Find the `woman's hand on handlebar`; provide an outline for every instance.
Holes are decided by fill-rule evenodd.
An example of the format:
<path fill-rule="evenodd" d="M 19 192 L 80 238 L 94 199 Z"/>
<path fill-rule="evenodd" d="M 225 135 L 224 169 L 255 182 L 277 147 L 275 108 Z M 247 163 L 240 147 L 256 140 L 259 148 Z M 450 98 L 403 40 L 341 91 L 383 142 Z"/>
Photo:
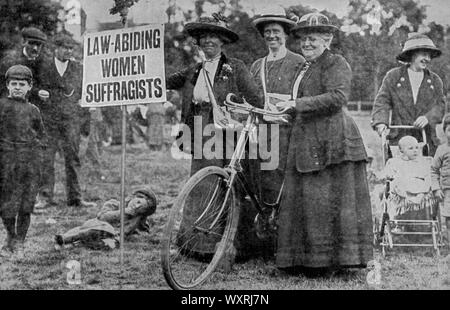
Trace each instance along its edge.
<path fill-rule="evenodd" d="M 276 103 L 277 108 L 281 109 L 282 110 L 288 108 L 295 108 L 296 106 L 296 101 L 294 100 L 287 100 L 289 101 L 284 101 Z"/>
<path fill-rule="evenodd" d="M 376 125 L 376 130 L 379 136 L 383 135 L 382 134 L 387 128 L 386 124 L 381 123 Z"/>
<path fill-rule="evenodd" d="M 446 197 L 445 196 L 442 190 L 440 189 L 436 189 L 438 190 L 434 190 L 433 193 L 436 199 L 439 199 L 437 200 L 444 201 L 442 200 Z"/>
<path fill-rule="evenodd" d="M 429 123 L 427 118 L 424 116 L 419 116 L 416 120 L 413 125 L 416 127 L 420 128 L 421 129 L 425 127 Z"/>

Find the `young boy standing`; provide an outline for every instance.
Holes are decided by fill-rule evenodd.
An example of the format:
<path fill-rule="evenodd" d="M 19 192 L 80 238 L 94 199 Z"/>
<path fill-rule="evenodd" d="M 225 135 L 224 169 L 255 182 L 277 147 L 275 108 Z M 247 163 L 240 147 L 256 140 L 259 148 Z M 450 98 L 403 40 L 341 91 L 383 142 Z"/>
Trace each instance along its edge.
<path fill-rule="evenodd" d="M 24 242 L 30 223 L 30 215 L 33 210 L 39 186 L 41 152 L 46 136 L 39 109 L 27 100 L 27 95 L 32 88 L 32 72 L 27 66 L 15 65 L 8 69 L 5 75 L 8 92 L 8 98 L 0 98 L 0 188 L 1 192 L 0 203 L 0 215 L 7 233 L 6 241 L 0 252 L 0 256 L 9 256 L 14 252 L 19 257 L 23 256 Z"/>
<path fill-rule="evenodd" d="M 442 216 L 445 218 L 445 224 L 447 231 L 447 242 L 450 247 L 450 114 L 446 114 L 443 119 L 442 123 L 444 132 L 447 139 L 447 142 L 438 146 L 431 168 L 432 188 L 436 198 L 443 200 L 440 211 Z"/>

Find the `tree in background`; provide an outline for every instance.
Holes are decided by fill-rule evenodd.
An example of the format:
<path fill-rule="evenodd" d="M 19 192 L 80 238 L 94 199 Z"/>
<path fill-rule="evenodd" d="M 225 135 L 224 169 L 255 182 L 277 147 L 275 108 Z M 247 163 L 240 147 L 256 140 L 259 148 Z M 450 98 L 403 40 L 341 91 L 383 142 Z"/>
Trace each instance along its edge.
<path fill-rule="evenodd" d="M 200 16 L 207 16 L 213 13 L 220 13 L 228 19 L 228 23 L 231 29 L 240 35 L 240 39 L 238 42 L 226 46 L 227 56 L 239 58 L 249 65 L 257 58 L 264 54 L 265 46 L 255 29 L 251 25 L 250 18 L 240 5 L 240 0 L 232 0 L 226 2 L 222 0 L 199 0 L 193 1 L 193 7 L 183 11 L 177 4 L 176 0 L 169 0 L 169 7 L 166 11 L 169 22 L 166 26 L 166 61 L 167 67 L 166 71 L 169 73 L 195 62 L 195 58 L 193 54 L 193 46 L 196 42 L 183 33 L 185 23 L 196 21 Z"/>
<path fill-rule="evenodd" d="M 31 1 L 23 0 L 0 0 L 0 55 L 2 55 L 5 50 L 12 48 L 21 41 L 20 31 L 23 27 L 32 26 L 39 28 L 51 37 L 56 32 L 63 22 L 60 17 L 60 13 L 63 8 L 59 3 L 49 0 L 35 0 Z"/>
<path fill-rule="evenodd" d="M 423 24 L 426 18 L 426 7 L 413 0 L 400 0 L 396 1 L 382 0 L 351 0 L 349 4 L 351 9 L 342 22 L 342 29 L 345 34 L 342 38 L 342 49 L 353 70 L 353 75 L 351 100 L 373 100 L 381 83 L 383 77 L 387 71 L 399 65 L 395 58 L 401 51 L 403 43 L 406 39 L 409 32 L 419 32 L 424 33 L 431 37 L 438 47 L 442 47 L 444 40 L 444 30 L 442 26 L 434 23 L 427 25 Z M 448 57 L 444 56 L 434 62 L 432 67 L 438 67 L 437 73 L 443 78 L 448 75 L 448 71 L 443 62 L 448 62 Z"/>

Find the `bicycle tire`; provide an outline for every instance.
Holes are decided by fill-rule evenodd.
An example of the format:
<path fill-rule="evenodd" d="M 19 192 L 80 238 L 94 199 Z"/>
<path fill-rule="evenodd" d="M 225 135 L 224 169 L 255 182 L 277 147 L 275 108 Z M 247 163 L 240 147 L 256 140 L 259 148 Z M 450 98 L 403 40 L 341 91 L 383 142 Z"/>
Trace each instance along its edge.
<path fill-rule="evenodd" d="M 161 255 L 161 261 L 164 276 L 171 289 L 182 290 L 195 288 L 206 281 L 215 270 L 230 243 L 234 238 L 237 228 L 239 213 L 237 209 L 237 202 L 234 188 L 226 185 L 229 179 L 229 174 L 224 168 L 212 166 L 201 169 L 191 177 L 182 189 L 172 206 L 168 220 L 163 232 Z M 196 193 L 205 194 L 205 198 L 212 192 L 211 198 L 201 199 L 200 202 L 208 202 L 205 207 L 200 207 L 200 216 L 190 223 L 185 217 L 184 207 L 188 202 L 192 193 L 194 198 Z M 195 240 L 203 237 L 213 239 L 219 239 L 210 254 L 200 253 L 194 250 L 197 244 Z M 218 212 L 214 215 L 219 204 L 224 207 L 221 216 L 217 217 Z M 215 218 L 221 220 L 211 229 L 205 227 L 213 224 Z M 197 186 L 204 183 L 205 185 L 196 190 Z M 182 225 L 183 220 L 188 223 Z M 207 186 L 209 191 L 204 191 Z"/>

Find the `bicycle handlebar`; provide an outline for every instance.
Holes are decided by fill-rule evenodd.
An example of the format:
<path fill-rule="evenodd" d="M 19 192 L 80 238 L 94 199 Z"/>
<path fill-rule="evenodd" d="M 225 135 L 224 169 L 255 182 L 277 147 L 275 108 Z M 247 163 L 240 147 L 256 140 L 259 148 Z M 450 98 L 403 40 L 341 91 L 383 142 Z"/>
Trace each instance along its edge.
<path fill-rule="evenodd" d="M 424 129 L 420 128 L 410 125 L 391 125 L 386 127 L 389 129 L 413 129 L 422 130 Z"/>
<path fill-rule="evenodd" d="M 231 100 L 231 97 L 236 95 L 232 93 L 229 93 L 226 97 L 224 104 L 228 107 L 234 110 L 238 110 L 246 112 L 253 113 L 270 116 L 277 117 L 287 117 L 291 115 L 287 114 L 287 112 L 292 108 L 288 108 L 290 107 L 284 109 L 277 112 L 267 110 L 263 109 L 257 108 L 251 105 L 244 99 L 244 103 L 237 103 Z"/>

